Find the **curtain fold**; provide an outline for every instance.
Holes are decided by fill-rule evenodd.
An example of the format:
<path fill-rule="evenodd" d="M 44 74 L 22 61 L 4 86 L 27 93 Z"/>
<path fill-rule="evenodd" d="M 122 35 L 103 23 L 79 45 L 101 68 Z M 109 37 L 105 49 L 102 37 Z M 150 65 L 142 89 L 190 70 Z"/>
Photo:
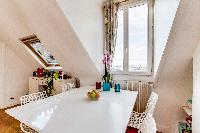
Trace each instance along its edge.
<path fill-rule="evenodd" d="M 117 34 L 118 20 L 118 9 L 120 4 L 124 2 L 128 1 L 130 0 L 109 0 L 104 3 L 103 14 L 104 12 L 104 36 L 105 40 L 104 45 L 104 54 L 108 54 L 111 55 L 112 59 L 114 56 L 115 49 L 116 43 Z M 108 70 L 112 69 L 111 68 L 111 64 L 108 69 L 107 67 Z"/>
<path fill-rule="evenodd" d="M 113 56 L 116 42 L 117 32 L 117 13 L 119 5 L 118 1 L 117 3 L 113 0 L 112 1 L 108 1 L 104 3 L 104 29 L 105 45 L 105 52 L 107 52 L 111 55 Z"/>
<path fill-rule="evenodd" d="M 104 53 L 106 52 L 113 56 L 114 56 L 116 41 L 117 34 L 118 20 L 117 22 L 118 14 L 118 9 L 120 4 L 130 1 L 128 0 L 109 0 L 104 3 L 104 29 L 105 45 L 105 49 Z"/>
<path fill-rule="evenodd" d="M 105 2 L 104 3 L 104 36 L 105 40 L 104 45 L 104 53 L 106 52 L 113 56 L 114 56 L 115 49 L 116 43 L 117 34 L 118 20 L 117 22 L 118 15 L 118 11 L 119 5 L 127 4 L 132 2 L 136 2 L 147 1 L 145 0 L 109 0 Z"/>

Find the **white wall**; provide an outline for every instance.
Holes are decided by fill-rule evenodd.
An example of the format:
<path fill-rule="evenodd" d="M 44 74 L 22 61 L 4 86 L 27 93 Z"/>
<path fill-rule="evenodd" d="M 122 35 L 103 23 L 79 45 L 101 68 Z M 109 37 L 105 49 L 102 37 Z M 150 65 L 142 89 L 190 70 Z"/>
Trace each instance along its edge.
<path fill-rule="evenodd" d="M 18 39 L 35 33 L 45 46 L 59 62 L 65 71 L 69 72 L 80 78 L 82 85 L 95 84 L 95 82 L 101 78 L 99 70 L 101 60 L 100 56 L 102 56 L 102 51 L 101 49 L 103 44 L 102 43 L 103 29 L 101 24 L 104 18 L 99 16 L 102 16 L 100 5 L 102 2 L 101 0 L 94 2 L 93 0 L 85 1 L 90 6 L 83 6 L 75 16 L 79 19 L 72 23 L 84 24 L 78 27 L 82 30 L 77 32 L 72 26 L 67 17 L 58 5 L 57 1 L 53 0 L 36 1 L 34 0 L 13 0 L 11 1 L 0 1 L 0 17 L 3 18 L 0 22 L 0 40 L 6 43 L 9 48 L 28 65 L 32 68 L 37 68 L 38 64 L 27 52 Z M 89 14 L 89 16 L 83 17 L 80 15 L 83 10 L 88 10 L 88 13 L 83 14 Z M 83 2 L 79 1 L 81 4 L 72 5 L 74 9 L 77 6 L 81 6 L 82 3 Z M 68 8 L 68 4 L 75 2 L 73 1 L 68 1 L 70 2 L 64 5 Z M 95 22 L 94 17 L 98 17 Z M 88 45 L 88 49 L 83 46 Z M 92 59 L 90 56 L 95 54 Z M 82 32 L 80 36 L 78 32 Z M 91 55 L 88 54 L 94 51 Z M 86 50 L 90 49 L 89 52 Z"/>
<path fill-rule="evenodd" d="M 154 73 L 156 74 L 163 52 L 167 42 L 174 19 L 180 0 L 155 0 L 155 15 L 154 13 L 155 19 L 154 18 L 155 26 L 155 36 L 154 53 Z"/>
<path fill-rule="evenodd" d="M 155 117 L 157 124 L 158 130 L 164 133 L 176 133 L 177 129 L 178 122 L 183 120 L 186 116 L 185 112 L 179 107 L 186 105 L 186 100 L 192 97 L 193 80 L 192 76 L 193 72 L 193 66 L 192 60 L 195 48 L 199 42 L 200 36 L 200 14 L 199 16 L 200 8 L 200 1 L 194 0 L 181 0 L 176 15 L 167 44 L 167 48 L 165 52 L 166 53 L 163 59 L 163 64 L 159 70 L 158 87 L 154 89 L 159 95 L 159 99 L 156 108 L 155 113 Z M 198 131 L 193 133 L 199 133 Z"/>
<path fill-rule="evenodd" d="M 4 78 L 5 80 L 4 76 L 4 72 L 5 66 L 4 68 L 5 57 L 4 59 L 5 55 L 5 45 L 4 44 L 0 42 L 0 108 L 3 108 L 4 102 L 5 104 L 4 97 L 5 97 L 4 93 L 5 93 L 4 86 L 5 82 L 4 84 Z"/>
<path fill-rule="evenodd" d="M 61 9 L 55 0 L 41 1 L 40 2 L 33 0 L 22 0 L 20 1 L 16 0 L 7 2 L 9 6 L 12 3 L 16 10 L 14 11 L 24 17 L 22 22 L 26 24 L 26 27 L 21 26 L 24 28 L 29 27 L 31 32 L 37 35 L 38 37 L 44 45 L 52 54 L 56 58 L 63 68 L 63 70 L 71 73 L 80 78 L 82 85 L 95 84 L 96 81 L 100 79 L 100 73 L 95 63 L 89 55 L 83 44 L 80 40 L 80 38 L 74 29 Z M 93 35 L 90 34 L 90 27 L 89 30 L 85 30 L 85 34 Z M 97 40 L 92 46 L 99 47 Z M 96 59 L 97 63 L 101 61 L 101 59 Z M 15 32 L 9 34 L 14 34 L 15 36 L 19 36 L 19 34 L 15 35 Z M 94 2 L 93 4 L 91 0 L 91 7 L 93 7 Z M 83 20 L 79 20 L 79 23 L 82 23 Z M 11 8 L 6 9 L 9 11 Z M 86 18 L 90 20 L 89 17 Z M 13 23 L 12 21 L 8 23 Z M 90 40 L 93 38 L 91 36 Z M 97 51 L 97 56 L 99 55 Z M 5 13 L 8 11 L 4 11 Z M 85 23 L 84 19 L 83 23 Z M 68 4 L 72 1 L 69 2 Z"/>
<path fill-rule="evenodd" d="M 103 7 L 102 0 L 74 0 L 76 1 L 68 0 L 57 0 L 57 2 L 60 7 L 66 16 L 70 23 L 80 40 L 83 46 L 96 66 L 100 73 L 101 71 L 102 73 L 102 66 L 101 61 L 103 50 Z"/>
<path fill-rule="evenodd" d="M 193 105 L 192 109 L 193 123 L 192 128 L 194 129 L 192 129 L 194 133 L 199 133 L 200 131 L 199 125 L 200 121 L 200 43 L 199 43 L 196 49 L 196 51 L 194 55 L 193 62 Z"/>
<path fill-rule="evenodd" d="M 0 78 L 1 85 L 0 86 L 0 108 L 3 108 L 11 106 L 19 103 L 19 97 L 24 95 L 28 93 L 28 79 L 32 74 L 33 71 L 31 67 L 30 67 L 13 52 L 6 44 L 2 43 L 0 45 L 0 65 L 1 70 L 0 73 L 1 73 Z M 13 96 L 14 100 L 9 99 Z"/>

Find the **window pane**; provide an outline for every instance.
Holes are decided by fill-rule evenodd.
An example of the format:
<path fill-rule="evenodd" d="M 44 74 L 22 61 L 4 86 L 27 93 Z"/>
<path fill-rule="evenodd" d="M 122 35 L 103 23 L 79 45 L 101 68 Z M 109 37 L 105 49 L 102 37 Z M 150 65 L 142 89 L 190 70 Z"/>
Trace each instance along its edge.
<path fill-rule="evenodd" d="M 58 64 L 58 63 L 53 56 L 53 55 L 50 54 L 50 52 L 48 52 L 45 48 L 40 42 L 35 42 L 37 43 L 33 43 L 32 46 L 33 48 L 41 57 L 42 58 L 47 62 L 45 63 L 52 64 Z"/>
<path fill-rule="evenodd" d="M 147 60 L 148 54 L 148 9 L 147 4 L 143 5 L 129 8 L 129 71 L 134 72 L 147 72 L 148 70 L 148 58 Z"/>
<path fill-rule="evenodd" d="M 121 11 L 118 11 L 118 24 L 117 35 L 116 44 L 114 56 L 113 61 L 112 67 L 112 71 L 123 71 L 123 57 L 124 55 L 123 56 L 124 52 L 123 51 L 124 47 L 123 49 L 124 45 L 123 46 L 124 38 L 124 23 L 123 14 L 123 10 L 119 10 Z"/>

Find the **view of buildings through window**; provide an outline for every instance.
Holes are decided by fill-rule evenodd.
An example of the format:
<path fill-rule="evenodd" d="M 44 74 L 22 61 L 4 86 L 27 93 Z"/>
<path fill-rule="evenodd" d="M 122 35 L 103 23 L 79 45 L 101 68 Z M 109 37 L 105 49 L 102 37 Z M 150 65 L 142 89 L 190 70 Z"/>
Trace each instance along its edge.
<path fill-rule="evenodd" d="M 128 66 L 129 71 L 134 71 L 138 72 L 139 71 L 146 72 L 148 68 L 147 69 L 148 62 L 147 58 L 148 48 L 148 8 L 146 4 L 140 6 L 129 8 L 129 35 L 128 33 L 129 39 L 129 56 L 128 54 L 129 62 L 129 68 Z"/>
<path fill-rule="evenodd" d="M 124 23 L 123 12 L 124 14 L 123 10 L 119 10 L 121 11 L 118 11 L 118 22 L 117 37 L 116 41 L 115 52 L 112 65 L 112 71 L 123 71 L 123 67 L 124 53 Z"/>
<path fill-rule="evenodd" d="M 34 50 L 45 60 L 47 64 L 49 64 L 53 65 L 54 63 L 54 65 L 58 64 L 57 60 L 54 59 L 56 58 L 52 57 L 54 56 L 50 54 L 50 52 L 45 49 L 44 45 L 39 42 L 38 42 L 31 44 Z"/>
<path fill-rule="evenodd" d="M 45 47 L 37 37 L 34 33 L 33 35 L 31 35 L 27 37 L 21 38 L 20 40 L 25 44 L 26 48 L 30 49 L 29 50 L 32 54 L 35 59 L 39 60 L 39 62 L 43 65 L 47 67 L 55 67 L 60 66 L 56 59 L 54 57 Z"/>
<path fill-rule="evenodd" d="M 122 7 L 122 9 L 118 11 L 118 24 L 117 37 L 115 51 L 112 67 L 112 71 L 129 72 L 147 72 L 148 70 L 148 8 L 147 4 L 143 4 L 143 5 L 128 7 L 129 8 L 125 11 Z M 127 37 L 123 35 L 126 33 Z M 126 45 L 125 42 L 129 42 Z M 128 19 L 124 18 L 128 17 Z M 127 27 L 129 28 L 124 28 Z"/>

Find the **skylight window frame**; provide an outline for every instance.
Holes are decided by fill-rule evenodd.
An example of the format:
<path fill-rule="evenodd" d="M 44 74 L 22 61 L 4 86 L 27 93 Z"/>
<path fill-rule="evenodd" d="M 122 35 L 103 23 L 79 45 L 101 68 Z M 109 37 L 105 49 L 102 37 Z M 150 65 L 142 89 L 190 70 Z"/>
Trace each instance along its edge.
<path fill-rule="evenodd" d="M 32 44 L 34 44 L 34 42 L 37 43 L 41 43 L 41 45 L 43 45 L 41 41 L 39 40 L 35 34 L 25 37 L 19 39 L 25 46 L 29 52 L 30 52 L 32 56 L 34 56 L 35 59 L 38 60 L 41 65 L 47 69 L 49 68 L 56 69 L 56 67 L 61 68 L 59 63 L 49 63 L 44 59 L 45 58 L 41 56 L 43 55 L 41 55 L 33 48 Z"/>
<path fill-rule="evenodd" d="M 126 3 L 122 5 L 121 4 L 118 11 L 123 10 L 124 14 L 124 47 L 123 51 L 124 55 L 123 62 L 123 71 L 111 71 L 112 74 L 117 75 L 123 75 L 140 76 L 152 76 L 153 72 L 153 58 L 154 40 L 154 18 L 154 4 L 153 0 L 141 0 L 143 1 L 138 0 L 140 1 L 130 2 Z M 148 8 L 148 55 L 147 53 L 148 57 L 147 63 L 148 65 L 147 72 L 129 72 L 129 51 L 129 27 L 128 29 L 129 21 L 129 16 L 128 12 L 129 8 L 142 5 L 144 4 L 147 4 Z"/>

